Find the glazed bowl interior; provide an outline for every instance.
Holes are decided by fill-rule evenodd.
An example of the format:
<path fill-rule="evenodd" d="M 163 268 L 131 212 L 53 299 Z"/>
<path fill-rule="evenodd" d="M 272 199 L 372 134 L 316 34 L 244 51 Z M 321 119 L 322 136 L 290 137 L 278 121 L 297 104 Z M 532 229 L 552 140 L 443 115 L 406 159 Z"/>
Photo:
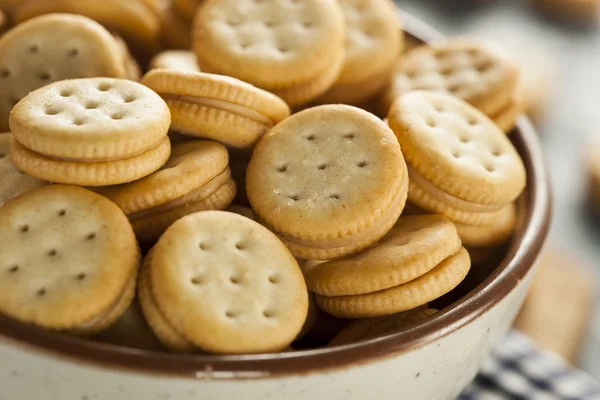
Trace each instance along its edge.
<path fill-rule="evenodd" d="M 508 294 L 532 267 L 547 234 L 550 212 L 549 186 L 546 169 L 535 131 L 527 119 L 522 116 L 510 137 L 522 157 L 528 173 L 528 186 L 518 202 L 520 219 L 515 233 L 498 262 L 473 268 L 464 282 L 452 292 L 432 304 L 441 311 L 422 322 L 386 336 L 342 346 L 320 348 L 275 354 L 228 356 L 198 355 L 182 355 L 133 349 L 50 332 L 17 322 L 0 315 L 0 335 L 14 341 L 15 345 L 26 345 L 37 351 L 50 352 L 57 356 L 113 367 L 141 370 L 153 373 L 216 379 L 247 378 L 285 374 L 294 374 L 323 369 L 334 368 L 406 351 L 431 342 L 456 330 L 477 318 Z M 424 42 L 443 38 L 441 34 L 409 15 L 401 13 L 406 33 Z"/>

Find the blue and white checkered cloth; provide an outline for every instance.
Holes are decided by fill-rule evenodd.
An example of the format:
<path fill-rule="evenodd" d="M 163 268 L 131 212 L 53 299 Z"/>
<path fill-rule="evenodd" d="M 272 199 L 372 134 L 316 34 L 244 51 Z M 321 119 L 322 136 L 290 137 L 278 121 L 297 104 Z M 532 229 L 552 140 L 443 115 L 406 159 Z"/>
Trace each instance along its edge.
<path fill-rule="evenodd" d="M 541 349 L 525 336 L 515 332 L 511 332 L 497 349 L 494 355 L 485 365 L 470 387 L 460 396 L 457 400 L 600 400 L 600 383 L 586 374 L 569 366 L 558 357 L 553 354 Z"/>

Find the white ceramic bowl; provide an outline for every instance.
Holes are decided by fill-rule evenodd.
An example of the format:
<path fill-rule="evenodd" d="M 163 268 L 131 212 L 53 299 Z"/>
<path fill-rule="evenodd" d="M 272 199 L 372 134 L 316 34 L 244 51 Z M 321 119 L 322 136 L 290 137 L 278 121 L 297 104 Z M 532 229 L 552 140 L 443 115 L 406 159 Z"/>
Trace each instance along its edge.
<path fill-rule="evenodd" d="M 467 280 L 443 302 L 441 311 L 418 325 L 384 337 L 344 346 L 270 355 L 230 356 L 180 355 L 130 349 L 47 332 L 0 317 L 0 400 L 101 400 L 269 399 L 310 400 L 393 399 L 428 400 L 454 399 L 474 377 L 483 361 L 509 328 L 522 302 L 534 272 L 534 267 L 548 229 L 550 210 L 549 187 L 546 170 L 536 134 L 527 120 L 521 117 L 517 128 L 510 136 L 522 156 L 528 172 L 528 186 L 520 202 L 521 221 L 502 261 L 496 266 L 473 268 Z M 424 41 L 440 38 L 440 34 L 409 16 L 403 15 L 406 31 Z"/>

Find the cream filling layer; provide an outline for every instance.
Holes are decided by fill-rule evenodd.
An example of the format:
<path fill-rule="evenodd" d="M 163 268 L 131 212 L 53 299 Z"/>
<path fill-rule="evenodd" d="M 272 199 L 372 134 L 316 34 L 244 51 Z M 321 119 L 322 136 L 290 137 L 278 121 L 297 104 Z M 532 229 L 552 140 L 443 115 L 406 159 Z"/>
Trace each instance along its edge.
<path fill-rule="evenodd" d="M 205 199 L 213 194 L 231 178 L 231 171 L 228 166 L 225 170 L 205 184 L 180 197 L 159 206 L 155 207 L 128 215 L 129 219 L 132 221 L 157 213 L 165 212 L 184 205 L 200 201 Z"/>
<path fill-rule="evenodd" d="M 409 177 L 409 181 L 438 202 L 445 204 L 457 210 L 469 212 L 491 212 L 499 210 L 503 208 L 506 204 L 494 205 L 484 205 L 471 202 L 452 195 L 437 187 L 421 175 L 419 174 L 407 164 L 408 173 Z"/>
<path fill-rule="evenodd" d="M 368 227 L 352 235 L 342 238 L 338 238 L 324 241 L 293 238 L 278 232 L 278 235 L 287 241 L 296 245 L 310 247 L 316 247 L 320 249 L 333 249 L 353 245 L 379 232 L 384 226 L 388 224 L 390 219 L 397 218 L 396 215 L 398 208 L 403 207 L 406 201 L 408 181 L 404 176 L 404 181 L 396 197 L 393 202 L 383 214 L 372 224 Z"/>
<path fill-rule="evenodd" d="M 270 129 L 274 125 L 274 121 L 268 117 L 253 109 L 235 104 L 233 103 L 211 98 L 191 96 L 184 96 L 160 93 L 161 97 L 166 100 L 181 101 L 183 102 L 196 104 L 221 110 L 249 119 L 266 126 Z"/>

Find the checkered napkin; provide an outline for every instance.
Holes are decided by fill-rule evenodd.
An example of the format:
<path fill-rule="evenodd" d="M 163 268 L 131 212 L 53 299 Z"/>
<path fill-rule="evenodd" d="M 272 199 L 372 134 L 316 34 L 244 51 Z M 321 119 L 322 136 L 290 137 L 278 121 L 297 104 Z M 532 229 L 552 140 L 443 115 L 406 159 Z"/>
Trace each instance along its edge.
<path fill-rule="evenodd" d="M 457 400 L 600 400 L 600 383 L 584 373 L 569 366 L 556 356 L 539 348 L 530 340 L 522 335 L 512 331 L 498 348 L 493 356 L 485 365 L 472 384 Z"/>

